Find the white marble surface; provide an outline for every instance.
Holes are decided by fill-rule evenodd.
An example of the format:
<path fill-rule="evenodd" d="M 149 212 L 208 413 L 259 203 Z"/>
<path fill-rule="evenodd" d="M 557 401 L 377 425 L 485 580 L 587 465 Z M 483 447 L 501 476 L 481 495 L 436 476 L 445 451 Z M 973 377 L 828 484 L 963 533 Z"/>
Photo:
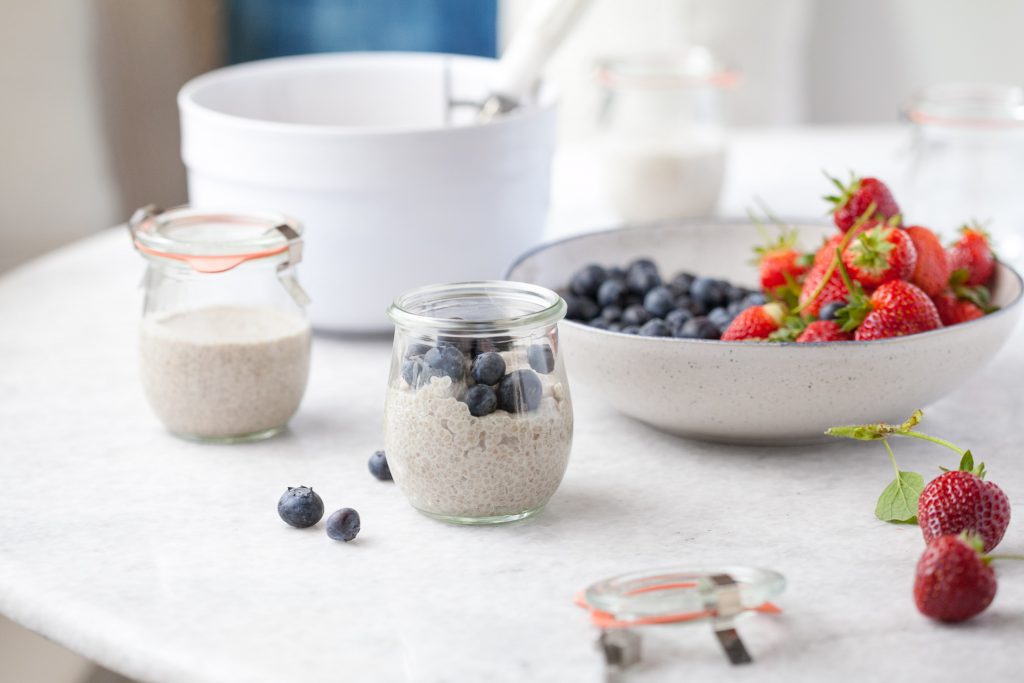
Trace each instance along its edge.
<path fill-rule="evenodd" d="M 214 683 L 301 681 L 597 681 L 603 676 L 592 627 L 571 599 L 577 590 L 606 575 L 652 566 L 750 564 L 776 568 L 790 581 L 779 616 L 754 615 L 740 626 L 756 664 L 731 669 L 701 626 L 651 632 L 649 656 L 632 680 L 860 681 L 916 675 L 922 680 L 961 680 L 982 670 L 987 680 L 1009 680 L 1019 674 L 1017 650 L 1024 634 L 1024 563 L 1002 563 L 996 602 L 982 617 L 959 627 L 938 626 L 916 613 L 909 588 L 923 543 L 917 528 L 885 525 L 873 517 L 874 500 L 892 475 L 881 447 L 860 443 L 778 449 L 707 445 L 661 434 L 613 412 L 575 385 L 577 428 L 572 460 L 563 485 L 543 514 L 521 524 L 495 528 L 459 528 L 430 520 L 411 510 L 395 487 L 369 477 L 365 458 L 381 444 L 380 425 L 389 341 L 316 339 L 311 383 L 303 408 L 286 435 L 261 444 L 217 447 L 183 442 L 165 434 L 144 404 L 135 367 L 135 339 L 141 265 L 122 232 L 109 232 L 48 256 L 0 280 L 0 612 L 116 671 L 147 681 Z M 1024 503 L 1024 470 L 1017 431 L 1023 419 L 1024 338 L 1020 329 L 998 358 L 959 391 L 927 410 L 924 427 L 973 449 L 1017 507 Z M 285 485 L 312 484 L 330 507 L 355 506 L 363 517 L 363 531 L 354 544 L 332 543 L 320 528 L 299 531 L 280 523 L 274 505 Z M 897 452 L 903 467 L 931 474 L 952 459 L 924 443 L 900 442 Z M 1000 550 L 1024 553 L 1024 525 L 1014 520 Z"/>

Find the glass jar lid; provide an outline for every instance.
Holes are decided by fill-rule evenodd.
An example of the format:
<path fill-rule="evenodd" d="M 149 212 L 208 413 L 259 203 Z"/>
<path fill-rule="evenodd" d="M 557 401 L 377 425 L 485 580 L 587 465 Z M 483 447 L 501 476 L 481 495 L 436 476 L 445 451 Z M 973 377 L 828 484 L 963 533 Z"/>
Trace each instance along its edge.
<path fill-rule="evenodd" d="M 129 221 L 128 226 L 134 246 L 146 256 L 180 261 L 203 273 L 217 273 L 229 270 L 246 261 L 283 255 L 285 268 L 301 261 L 302 249 L 302 227 L 298 222 L 281 214 L 208 211 L 182 206 L 164 210 L 151 205 L 137 210 Z"/>
<path fill-rule="evenodd" d="M 1024 88 L 1016 86 L 980 83 L 946 83 L 932 86 L 924 89 L 915 95 L 904 108 L 904 114 L 907 119 L 917 124 L 967 128 L 1011 128 L 1024 127 Z"/>
<path fill-rule="evenodd" d="M 431 285 L 412 290 L 399 296 L 386 312 L 396 325 L 409 329 L 437 331 L 464 336 L 483 336 L 555 324 L 565 316 L 567 305 L 558 294 L 543 287 L 526 283 L 507 281 L 476 281 L 458 283 Z"/>
<path fill-rule="evenodd" d="M 721 63 L 705 46 L 694 46 L 682 51 L 633 55 L 627 57 L 603 59 L 597 63 L 595 72 L 598 83 L 609 88 L 675 88 L 701 86 L 728 88 L 737 85 L 741 79 L 739 73 Z"/>

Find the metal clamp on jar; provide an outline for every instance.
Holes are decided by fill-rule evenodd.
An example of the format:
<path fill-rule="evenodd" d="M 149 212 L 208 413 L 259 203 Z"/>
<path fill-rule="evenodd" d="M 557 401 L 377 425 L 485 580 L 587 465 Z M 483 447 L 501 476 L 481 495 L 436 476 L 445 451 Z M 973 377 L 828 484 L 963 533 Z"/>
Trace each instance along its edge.
<path fill-rule="evenodd" d="M 308 379 L 311 329 L 304 310 L 309 300 L 295 278 L 294 268 L 302 256 L 301 225 L 283 215 L 203 212 L 183 206 L 165 210 L 149 206 L 136 211 L 128 225 L 134 247 L 147 259 L 144 312 L 140 337 L 141 379 L 150 406 L 171 432 L 177 435 L 205 441 L 230 442 L 267 438 L 281 431 L 297 410 Z"/>

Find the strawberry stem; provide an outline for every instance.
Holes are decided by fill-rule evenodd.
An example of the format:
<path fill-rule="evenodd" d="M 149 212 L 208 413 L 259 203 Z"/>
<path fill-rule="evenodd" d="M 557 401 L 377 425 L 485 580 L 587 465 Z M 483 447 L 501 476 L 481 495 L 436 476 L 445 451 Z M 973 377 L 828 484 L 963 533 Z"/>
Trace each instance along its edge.
<path fill-rule="evenodd" d="M 986 561 L 1001 560 L 1013 560 L 1024 561 L 1024 555 L 1004 554 L 990 554 L 985 556 Z"/>
<path fill-rule="evenodd" d="M 940 438 L 931 436 L 917 431 L 897 429 L 891 432 L 896 435 L 919 439 L 931 442 L 945 447 L 955 452 L 962 457 L 966 451 L 961 449 L 950 442 Z"/>
<path fill-rule="evenodd" d="M 899 479 L 900 473 L 894 454 L 889 443 L 887 439 L 883 437 L 882 441 L 888 453 L 896 474 L 896 478 Z"/>

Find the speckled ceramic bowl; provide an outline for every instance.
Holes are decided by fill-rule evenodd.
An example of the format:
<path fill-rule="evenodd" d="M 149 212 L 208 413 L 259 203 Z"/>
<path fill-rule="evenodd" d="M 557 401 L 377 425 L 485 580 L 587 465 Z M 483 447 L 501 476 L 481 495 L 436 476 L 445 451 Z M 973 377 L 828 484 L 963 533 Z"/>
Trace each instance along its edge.
<path fill-rule="evenodd" d="M 1015 271 L 1002 264 L 997 271 L 994 301 L 1002 310 L 975 321 L 917 335 L 880 341 L 807 344 L 717 341 L 640 337 L 610 332 L 567 321 L 559 326 L 567 367 L 577 391 L 593 390 L 623 413 L 670 433 L 706 440 L 766 444 L 794 443 L 821 440 L 823 431 L 834 424 L 904 420 L 915 408 L 923 407 L 954 390 L 997 353 L 1011 333 L 1021 313 L 1022 281 Z M 761 238 L 750 224 L 706 221 L 660 224 L 587 234 L 539 247 L 521 257 L 509 270 L 508 278 L 562 290 L 570 273 L 586 263 L 623 264 L 642 256 L 652 257 L 667 276 L 683 269 L 752 286 L 757 276 L 749 262 L 752 248 Z M 833 228 L 824 226 L 801 227 L 803 248 L 815 247 Z"/>

